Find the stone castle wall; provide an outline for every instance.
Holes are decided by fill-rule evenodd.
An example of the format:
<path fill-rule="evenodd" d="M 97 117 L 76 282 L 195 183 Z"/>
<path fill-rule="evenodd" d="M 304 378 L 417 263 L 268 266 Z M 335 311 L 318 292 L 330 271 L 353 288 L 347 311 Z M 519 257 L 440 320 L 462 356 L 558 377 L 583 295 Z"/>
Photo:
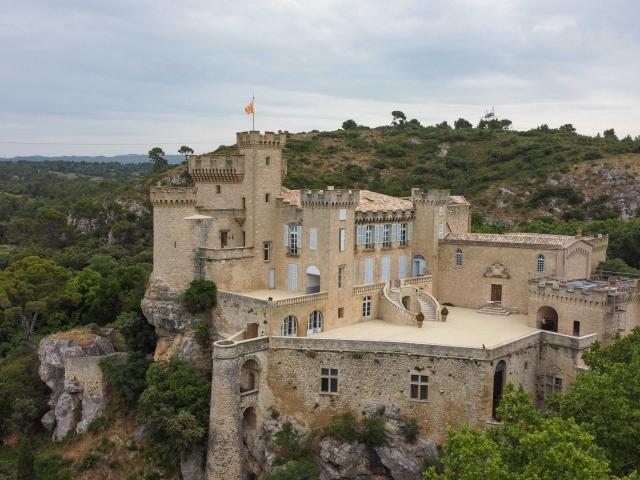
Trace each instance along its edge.
<path fill-rule="evenodd" d="M 102 397 L 106 394 L 106 387 L 102 372 L 99 363 L 106 356 L 93 356 L 89 357 L 71 357 L 65 358 L 64 367 L 64 371 L 65 383 L 75 382 L 83 387 L 81 398 L 84 399 Z"/>

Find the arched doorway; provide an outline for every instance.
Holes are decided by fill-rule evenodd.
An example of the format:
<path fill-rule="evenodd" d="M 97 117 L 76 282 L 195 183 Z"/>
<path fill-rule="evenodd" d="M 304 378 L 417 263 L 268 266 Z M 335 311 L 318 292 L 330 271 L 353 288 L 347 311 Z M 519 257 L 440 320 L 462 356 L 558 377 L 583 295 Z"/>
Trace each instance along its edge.
<path fill-rule="evenodd" d="M 493 383 L 493 391 L 492 414 L 493 418 L 496 419 L 496 410 L 499 405 L 502 398 L 503 394 L 506 372 L 506 365 L 505 361 L 500 361 L 496 367 L 494 374 Z"/>
<path fill-rule="evenodd" d="M 242 366 L 240 372 L 240 392 L 243 393 L 253 391 L 258 389 L 258 379 L 259 370 L 257 362 L 252 359 L 248 359 Z"/>
<path fill-rule="evenodd" d="M 412 266 L 412 276 L 415 277 L 422 276 L 426 275 L 426 262 L 425 258 L 421 255 L 417 255 L 413 257 Z"/>
<path fill-rule="evenodd" d="M 547 331 L 558 332 L 558 315 L 557 311 L 553 308 L 549 306 L 543 306 L 538 310 L 537 315 L 537 321 L 538 327 Z"/>
<path fill-rule="evenodd" d="M 401 302 L 405 309 L 410 310 L 411 300 L 410 296 L 404 296 L 403 298 L 402 296 Z"/>
<path fill-rule="evenodd" d="M 248 407 L 243 411 L 242 431 L 243 441 L 246 446 L 252 446 L 255 439 L 256 429 L 256 415 L 254 407 Z"/>
<path fill-rule="evenodd" d="M 316 293 L 320 292 L 320 271 L 317 266 L 311 265 L 306 269 L 307 284 L 305 293 L 308 294 Z"/>

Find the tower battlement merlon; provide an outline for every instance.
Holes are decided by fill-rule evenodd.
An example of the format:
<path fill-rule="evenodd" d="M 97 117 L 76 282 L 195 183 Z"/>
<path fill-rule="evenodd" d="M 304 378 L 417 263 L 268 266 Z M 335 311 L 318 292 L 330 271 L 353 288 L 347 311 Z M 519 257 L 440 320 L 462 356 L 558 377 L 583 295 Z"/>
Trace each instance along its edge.
<path fill-rule="evenodd" d="M 445 205 L 449 203 L 451 197 L 450 190 L 430 190 L 425 192 L 422 189 L 414 188 L 411 193 L 411 198 L 414 203 L 419 203 L 417 202 L 439 205 Z"/>
<path fill-rule="evenodd" d="M 350 207 L 356 207 L 359 202 L 360 193 L 359 190 L 340 189 L 335 189 L 332 187 L 327 187 L 327 189 L 323 190 L 318 189 L 306 190 L 301 191 L 300 198 L 302 206 L 321 206 Z"/>
<path fill-rule="evenodd" d="M 286 143 L 286 133 L 277 133 L 265 131 L 263 134 L 258 131 L 248 131 L 246 132 L 240 132 L 236 133 L 237 145 L 240 148 L 268 148 L 283 149 Z"/>
<path fill-rule="evenodd" d="M 192 155 L 188 156 L 188 165 L 189 173 L 196 182 L 206 182 L 237 183 L 242 182 L 245 171 L 245 156 L 241 154 L 207 154 L 203 155 Z"/>
<path fill-rule="evenodd" d="M 197 198 L 197 187 L 150 187 L 150 199 L 153 206 L 176 206 L 195 205 Z"/>

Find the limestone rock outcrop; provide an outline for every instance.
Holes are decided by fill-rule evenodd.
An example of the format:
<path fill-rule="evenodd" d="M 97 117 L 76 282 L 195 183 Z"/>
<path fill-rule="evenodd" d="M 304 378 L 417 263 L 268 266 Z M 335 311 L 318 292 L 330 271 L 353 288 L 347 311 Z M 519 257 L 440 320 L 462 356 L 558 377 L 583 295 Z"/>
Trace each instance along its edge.
<path fill-rule="evenodd" d="M 195 335 L 192 327 L 197 318 L 187 310 L 183 302 L 183 293 L 172 290 L 165 284 L 157 280 L 151 280 L 148 286 L 141 304 L 142 310 L 148 322 L 156 328 L 156 348 L 153 361 L 165 361 L 174 356 L 186 361 L 193 362 L 206 368 L 211 367 L 208 355 L 202 349 L 195 339 Z"/>
<path fill-rule="evenodd" d="M 43 426 L 53 432 L 53 440 L 61 440 L 72 432 L 81 433 L 86 432 L 91 422 L 102 415 L 107 402 L 106 393 L 101 371 L 98 362 L 106 356 L 114 354 L 112 330 L 104 329 L 98 333 L 85 329 L 58 333 L 41 339 L 38 350 L 40 363 L 39 372 L 41 378 L 52 390 L 49 401 L 50 410 L 41 419 Z"/>

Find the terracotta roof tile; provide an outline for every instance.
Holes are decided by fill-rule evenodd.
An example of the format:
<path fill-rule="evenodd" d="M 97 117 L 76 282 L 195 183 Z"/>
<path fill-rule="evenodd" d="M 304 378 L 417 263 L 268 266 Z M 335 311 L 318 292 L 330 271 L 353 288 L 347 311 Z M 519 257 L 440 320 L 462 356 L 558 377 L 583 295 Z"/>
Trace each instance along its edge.
<path fill-rule="evenodd" d="M 450 233 L 443 240 L 458 243 L 462 242 L 475 243 L 490 243 L 504 245 L 510 245 L 533 246 L 557 248 L 567 246 L 576 240 L 575 236 L 556 235 L 529 233 L 488 234 L 478 233 Z M 589 241 L 587 236 L 582 240 Z"/>
<path fill-rule="evenodd" d="M 300 190 L 291 190 L 285 187 L 281 187 L 281 195 L 283 200 L 301 209 Z"/>
<path fill-rule="evenodd" d="M 379 193 L 366 190 L 360 190 L 359 204 L 355 211 L 362 212 L 386 211 L 413 210 L 413 205 L 412 201 Z"/>

